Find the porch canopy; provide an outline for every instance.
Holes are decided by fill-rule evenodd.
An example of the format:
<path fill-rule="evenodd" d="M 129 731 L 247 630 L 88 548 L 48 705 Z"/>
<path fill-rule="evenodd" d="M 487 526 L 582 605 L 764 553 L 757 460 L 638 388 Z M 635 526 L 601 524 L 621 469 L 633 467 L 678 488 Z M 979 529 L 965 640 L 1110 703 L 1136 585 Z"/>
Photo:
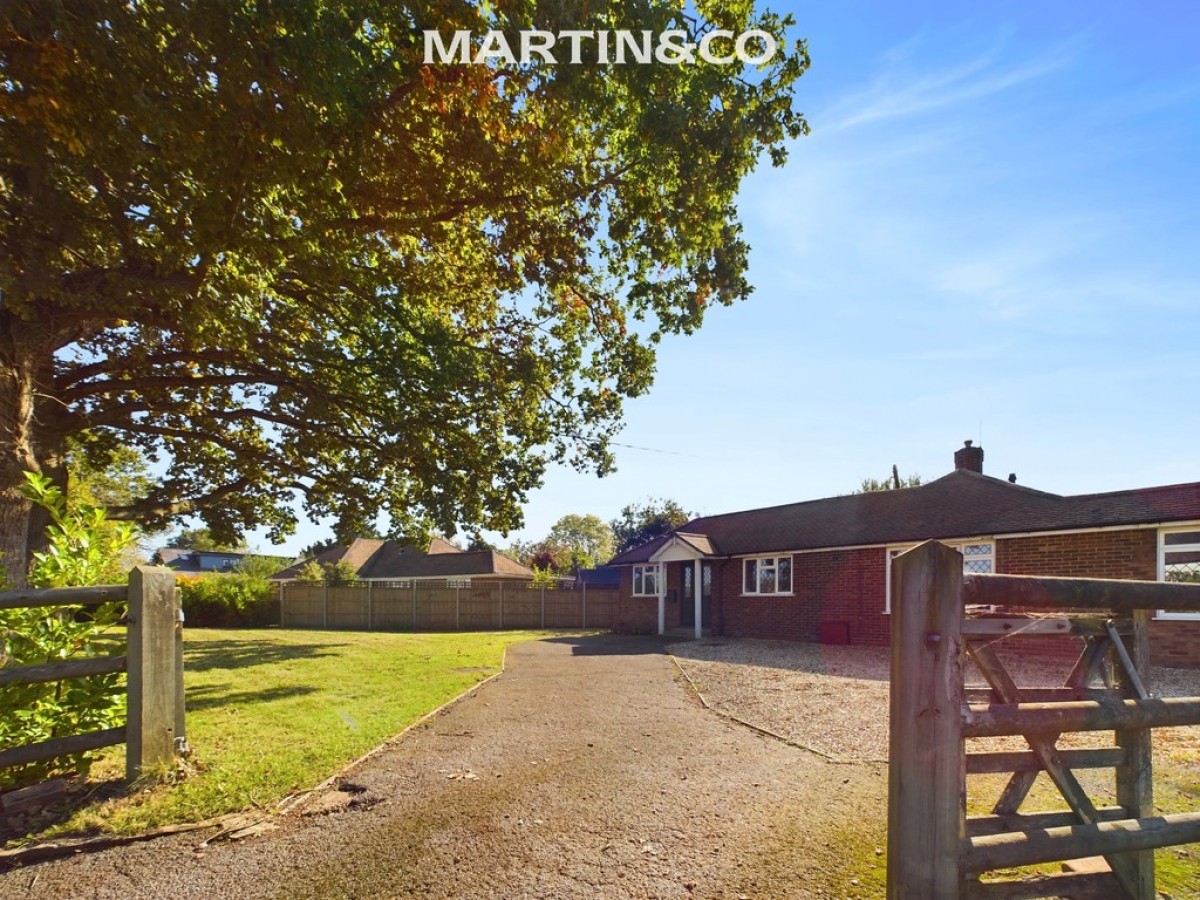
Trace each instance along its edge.
<path fill-rule="evenodd" d="M 685 562 L 692 561 L 695 566 L 693 584 L 693 599 L 695 606 L 695 639 L 702 637 L 702 578 L 701 563 L 703 559 L 715 556 L 712 545 L 707 535 L 674 531 L 665 542 L 650 555 L 649 562 L 660 565 L 670 562 Z M 658 631 L 660 635 L 665 633 L 665 608 L 666 580 L 664 568 L 663 577 L 658 578 Z"/>

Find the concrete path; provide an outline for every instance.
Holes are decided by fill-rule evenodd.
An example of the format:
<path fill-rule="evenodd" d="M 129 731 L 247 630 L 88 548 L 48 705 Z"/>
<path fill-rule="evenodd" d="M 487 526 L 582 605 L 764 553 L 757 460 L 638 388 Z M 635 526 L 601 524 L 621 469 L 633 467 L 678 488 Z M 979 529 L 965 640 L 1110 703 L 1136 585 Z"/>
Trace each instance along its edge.
<path fill-rule="evenodd" d="M 877 772 L 831 764 L 719 718 L 701 707 L 655 639 L 606 636 L 538 641 L 509 648 L 506 673 L 346 776 L 356 790 L 352 807 L 320 815 L 285 816 L 280 830 L 235 843 L 214 844 L 198 854 L 193 848 L 202 838 L 191 834 L 23 869 L 0 876 L 2 897 L 197 898 L 272 897 L 870 897 L 877 891 L 837 881 L 832 849 L 860 810 L 877 811 L 883 785 Z"/>

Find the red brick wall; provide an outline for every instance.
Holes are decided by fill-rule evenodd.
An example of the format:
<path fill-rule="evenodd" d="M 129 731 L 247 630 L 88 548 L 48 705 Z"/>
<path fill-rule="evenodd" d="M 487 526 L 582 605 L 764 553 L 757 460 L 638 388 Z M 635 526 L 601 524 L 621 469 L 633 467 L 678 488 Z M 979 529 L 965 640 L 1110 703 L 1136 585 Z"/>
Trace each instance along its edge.
<path fill-rule="evenodd" d="M 1200 668 L 1200 620 L 1153 620 L 1151 624 L 1151 658 L 1154 663 L 1160 665 L 1193 668 Z"/>
<path fill-rule="evenodd" d="M 997 571 L 1001 573 L 1071 577 L 1155 580 L 1157 568 L 1157 533 L 1152 529 L 998 539 L 996 543 Z"/>
<path fill-rule="evenodd" d="M 632 567 L 621 567 L 620 573 L 618 601 L 612 630 L 619 633 L 648 634 L 657 634 L 657 597 L 633 597 L 632 592 Z"/>
<path fill-rule="evenodd" d="M 793 555 L 793 596 L 743 596 L 742 591 L 742 560 L 734 560 L 718 565 L 715 575 L 719 590 L 717 621 L 719 632 L 726 635 L 808 641 L 818 641 L 822 624 L 847 626 L 851 644 L 888 644 L 890 621 L 884 613 L 885 550 L 881 549 L 863 549 Z"/>

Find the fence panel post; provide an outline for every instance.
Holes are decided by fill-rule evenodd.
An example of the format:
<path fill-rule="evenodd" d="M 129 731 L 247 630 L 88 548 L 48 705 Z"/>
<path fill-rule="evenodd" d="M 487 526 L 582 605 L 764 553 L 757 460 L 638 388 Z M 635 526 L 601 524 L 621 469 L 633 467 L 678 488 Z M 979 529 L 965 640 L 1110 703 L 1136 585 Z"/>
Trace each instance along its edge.
<path fill-rule="evenodd" d="M 965 836 L 965 771 L 962 736 L 963 668 L 961 630 L 963 561 L 958 552 L 938 542 L 927 542 L 897 557 L 892 568 L 888 846 L 887 900 L 960 900 L 960 842 Z"/>
<path fill-rule="evenodd" d="M 138 565 L 131 571 L 128 589 L 128 684 L 126 742 L 126 780 L 132 782 L 159 767 L 173 764 L 177 723 L 176 698 L 178 689 L 176 668 L 177 652 L 176 644 L 177 612 L 175 577 L 171 570 Z"/>
<path fill-rule="evenodd" d="M 461 590 L 460 586 L 456 584 L 455 591 L 455 631 L 461 631 L 461 598 L 460 594 Z"/>
<path fill-rule="evenodd" d="M 328 626 L 329 587 L 329 582 L 327 578 L 323 583 L 323 623 L 322 628 L 327 630 Z"/>
<path fill-rule="evenodd" d="M 367 631 L 373 630 L 373 581 L 367 580 Z"/>
<path fill-rule="evenodd" d="M 545 587 L 543 584 L 541 587 L 541 628 L 545 630 Z"/>
<path fill-rule="evenodd" d="M 415 634 L 417 630 L 417 582 L 414 578 L 412 582 L 412 630 Z"/>

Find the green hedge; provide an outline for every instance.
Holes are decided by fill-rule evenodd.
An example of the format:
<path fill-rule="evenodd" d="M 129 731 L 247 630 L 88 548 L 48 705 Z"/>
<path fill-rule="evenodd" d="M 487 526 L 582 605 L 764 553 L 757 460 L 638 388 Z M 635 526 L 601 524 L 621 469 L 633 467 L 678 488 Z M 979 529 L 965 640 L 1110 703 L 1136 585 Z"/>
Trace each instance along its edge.
<path fill-rule="evenodd" d="M 185 617 L 185 627 L 261 627 L 279 624 L 279 607 L 272 583 L 261 577 L 236 573 L 176 578 L 182 593 L 182 606 Z"/>

